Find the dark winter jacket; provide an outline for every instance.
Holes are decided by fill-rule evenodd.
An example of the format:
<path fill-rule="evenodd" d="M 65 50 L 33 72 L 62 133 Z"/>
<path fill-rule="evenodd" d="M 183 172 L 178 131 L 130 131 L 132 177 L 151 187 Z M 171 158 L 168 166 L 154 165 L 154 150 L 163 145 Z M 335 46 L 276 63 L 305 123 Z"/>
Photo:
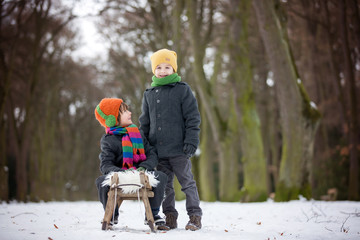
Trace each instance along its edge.
<path fill-rule="evenodd" d="M 105 175 L 113 171 L 122 171 L 123 160 L 122 139 L 122 135 L 116 135 L 104 134 L 100 141 L 101 149 L 101 153 L 99 154 L 100 164 L 100 170 L 103 175 Z M 140 167 L 144 167 L 148 170 L 154 170 L 154 169 L 158 163 L 158 159 L 156 151 L 154 147 L 150 145 L 142 133 L 143 142 L 146 156 L 147 157 L 145 161 L 138 163 L 133 163 L 136 168 Z"/>
<path fill-rule="evenodd" d="M 142 113 L 139 118 L 140 128 L 151 145 L 156 147 L 159 158 L 171 157 L 175 156 L 184 155 L 183 148 L 184 144 L 191 144 L 196 147 L 198 147 L 199 143 L 200 124 L 201 120 L 196 99 L 192 92 L 190 87 L 187 83 L 181 82 L 177 82 L 171 84 L 149 88 L 144 92 L 142 104 Z"/>

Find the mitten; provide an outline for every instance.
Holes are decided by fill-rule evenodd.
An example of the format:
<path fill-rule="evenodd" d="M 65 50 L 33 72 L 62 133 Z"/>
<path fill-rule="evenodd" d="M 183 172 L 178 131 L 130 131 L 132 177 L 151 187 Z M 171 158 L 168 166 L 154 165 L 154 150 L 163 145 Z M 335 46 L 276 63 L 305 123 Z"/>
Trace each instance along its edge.
<path fill-rule="evenodd" d="M 194 145 L 190 144 L 184 144 L 183 150 L 185 154 L 186 154 L 188 158 L 190 158 L 195 154 L 196 148 Z"/>
<path fill-rule="evenodd" d="M 147 169 L 143 167 L 139 167 L 138 169 L 137 167 L 137 171 L 145 171 Z"/>

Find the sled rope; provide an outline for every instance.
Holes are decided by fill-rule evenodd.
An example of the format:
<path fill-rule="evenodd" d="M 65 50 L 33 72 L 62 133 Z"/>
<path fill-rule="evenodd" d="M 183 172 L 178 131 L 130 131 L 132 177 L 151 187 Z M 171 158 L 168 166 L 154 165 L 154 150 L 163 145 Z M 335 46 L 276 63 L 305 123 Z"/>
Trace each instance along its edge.
<path fill-rule="evenodd" d="M 116 201 L 117 195 L 117 191 L 118 187 L 127 186 L 137 186 L 138 188 L 136 190 L 138 199 L 140 215 L 141 215 L 142 211 L 140 199 L 140 195 L 139 191 L 143 185 L 141 184 L 117 184 L 119 185 L 113 184 L 113 186 L 111 187 L 115 188 L 114 203 L 113 213 L 112 220 L 114 224 L 115 215 L 115 211 L 117 203 Z"/>
<path fill-rule="evenodd" d="M 118 185 L 119 187 L 124 186 L 137 186 L 138 188 L 136 190 L 138 199 L 139 207 L 140 214 L 141 216 L 142 207 L 141 209 L 140 195 L 139 190 L 144 186 L 141 184 L 120 184 Z M 116 193 L 115 194 L 116 196 Z"/>
<path fill-rule="evenodd" d="M 114 206 L 112 220 L 114 225 L 115 225 L 114 218 L 116 206 L 117 202 L 116 204 L 117 192 L 117 188 L 115 188 L 115 192 L 114 199 L 115 197 L 114 202 Z"/>
<path fill-rule="evenodd" d="M 137 189 L 138 200 L 139 208 L 139 213 L 141 217 L 142 215 L 142 211 L 140 199 L 139 189 Z"/>

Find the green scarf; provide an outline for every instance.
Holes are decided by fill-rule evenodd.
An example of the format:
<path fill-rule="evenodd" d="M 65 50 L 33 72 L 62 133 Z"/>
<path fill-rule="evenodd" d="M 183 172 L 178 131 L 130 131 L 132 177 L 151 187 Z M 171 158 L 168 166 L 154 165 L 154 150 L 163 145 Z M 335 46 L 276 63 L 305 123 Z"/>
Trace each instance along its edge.
<path fill-rule="evenodd" d="M 181 81 L 181 77 L 176 73 L 174 73 L 172 74 L 162 78 L 158 78 L 154 75 L 152 78 L 152 81 L 151 86 L 153 86 L 153 87 L 166 85 L 172 83 L 179 82 Z"/>

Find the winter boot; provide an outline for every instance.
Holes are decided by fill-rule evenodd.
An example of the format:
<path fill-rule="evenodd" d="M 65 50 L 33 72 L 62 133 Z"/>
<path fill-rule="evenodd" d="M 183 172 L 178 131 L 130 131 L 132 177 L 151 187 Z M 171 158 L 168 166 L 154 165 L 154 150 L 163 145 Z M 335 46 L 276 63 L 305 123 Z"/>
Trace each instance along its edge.
<path fill-rule="evenodd" d="M 166 226 L 165 221 L 163 218 L 158 215 L 154 215 L 153 218 L 154 216 L 154 223 L 157 228 L 157 230 L 163 230 L 167 231 L 171 229 L 170 228 Z M 148 222 L 146 216 L 145 219 L 144 224 L 147 225 L 148 225 Z"/>
<path fill-rule="evenodd" d="M 191 215 L 189 221 L 185 227 L 186 231 L 187 230 L 195 231 L 201 229 L 202 226 L 201 221 L 201 216 Z"/>
<path fill-rule="evenodd" d="M 157 225 L 157 230 L 163 230 L 167 231 L 171 229 L 167 226 L 166 227 L 165 220 L 163 218 L 158 215 L 155 215 L 154 218 L 154 222 L 156 227 Z"/>
<path fill-rule="evenodd" d="M 118 224 L 118 219 L 119 215 L 115 215 L 113 219 L 113 216 L 110 221 L 110 225 Z"/>
<path fill-rule="evenodd" d="M 166 214 L 166 219 L 165 217 L 166 222 L 166 226 L 170 229 L 176 229 L 177 227 L 177 217 L 174 215 L 170 213 Z"/>

